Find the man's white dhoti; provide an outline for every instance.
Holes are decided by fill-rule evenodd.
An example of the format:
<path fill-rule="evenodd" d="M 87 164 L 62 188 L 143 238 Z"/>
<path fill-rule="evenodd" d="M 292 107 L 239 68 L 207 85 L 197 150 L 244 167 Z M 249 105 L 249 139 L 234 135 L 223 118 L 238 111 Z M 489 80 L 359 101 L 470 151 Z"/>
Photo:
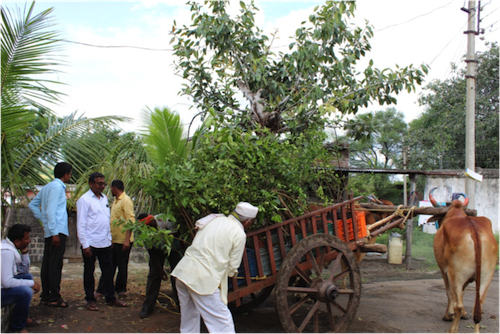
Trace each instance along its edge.
<path fill-rule="evenodd" d="M 217 288 L 213 294 L 207 295 L 200 295 L 195 292 L 178 279 L 176 284 L 181 311 L 181 320 L 180 333 L 200 333 L 200 316 L 202 317 L 207 328 L 210 333 L 235 333 L 233 318 L 228 308 L 223 302 L 220 295 L 220 290 Z"/>

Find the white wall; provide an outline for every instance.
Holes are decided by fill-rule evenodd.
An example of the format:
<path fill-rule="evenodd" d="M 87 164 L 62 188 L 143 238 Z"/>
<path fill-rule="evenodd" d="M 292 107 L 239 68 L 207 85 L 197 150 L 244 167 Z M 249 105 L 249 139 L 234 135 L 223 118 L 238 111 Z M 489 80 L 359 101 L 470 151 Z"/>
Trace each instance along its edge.
<path fill-rule="evenodd" d="M 475 196 L 476 204 L 476 208 L 468 208 L 471 209 L 477 209 L 477 216 L 485 216 L 491 220 L 494 233 L 498 233 L 500 224 L 499 205 L 500 201 L 499 194 L 499 178 L 488 179 L 484 178 L 482 182 L 476 182 L 476 191 Z M 439 187 L 433 193 L 434 199 L 439 202 L 451 202 L 452 193 L 465 193 L 465 179 L 458 177 L 445 177 L 441 178 L 435 177 L 427 177 L 424 193 L 424 199 L 428 200 L 430 188 Z M 466 195 L 472 197 L 471 193 Z"/>

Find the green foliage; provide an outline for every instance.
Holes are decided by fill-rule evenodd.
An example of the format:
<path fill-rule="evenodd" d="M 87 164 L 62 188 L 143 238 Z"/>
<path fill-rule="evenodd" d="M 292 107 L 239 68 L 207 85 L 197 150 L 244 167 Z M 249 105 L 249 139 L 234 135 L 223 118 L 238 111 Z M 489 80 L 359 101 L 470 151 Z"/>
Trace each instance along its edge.
<path fill-rule="evenodd" d="M 311 167 L 315 165 L 321 168 L 331 157 L 322 144 L 323 136 L 319 133 L 308 133 L 289 139 L 279 139 L 264 128 L 260 137 L 235 128 L 221 127 L 200 138 L 196 152 L 192 159 L 175 164 L 165 164 L 157 168 L 149 180 L 144 181 L 145 191 L 163 202 L 164 212 L 170 214 L 170 219 L 175 219 L 180 211 L 182 219 L 191 230 L 194 226 L 194 221 L 211 212 L 230 213 L 239 201 L 246 201 L 259 206 L 259 214 L 256 221 L 255 227 L 265 224 L 270 224 L 302 214 L 307 207 L 307 185 L 315 181 L 318 176 Z M 321 199 L 328 201 L 325 195 Z"/>
<path fill-rule="evenodd" d="M 498 250 L 497 258 L 500 259 L 500 233 L 496 233 L 498 234 L 495 234 L 495 239 L 497 240 Z"/>
<path fill-rule="evenodd" d="M 90 129 L 100 129 L 128 119 L 124 117 L 98 117 L 90 119 L 73 113 L 63 118 L 56 117 L 50 109 L 51 104 L 59 102 L 62 94 L 50 87 L 61 83 L 48 80 L 51 74 L 58 73 L 57 69 L 62 63 L 54 55 L 59 49 L 56 32 L 51 30 L 53 24 L 50 16 L 52 8 L 33 16 L 34 2 L 15 17 L 2 5 L 2 37 L 1 58 L 2 70 L 1 114 L 2 130 L 1 168 L 2 202 L 4 192 L 10 192 L 14 198 L 24 196 L 24 188 L 32 188 L 36 185 L 44 185 L 53 178 L 53 169 L 56 162 L 65 161 L 73 165 L 76 177 L 84 172 L 83 168 L 88 166 L 87 159 L 90 155 L 99 153 L 102 147 L 97 140 L 79 140 L 88 134 Z"/>
<path fill-rule="evenodd" d="M 163 250 L 166 254 L 170 253 L 171 248 L 174 238 L 170 230 L 159 230 L 153 227 L 151 227 L 141 222 L 133 222 L 121 218 L 113 222 L 114 226 L 122 226 L 123 231 L 131 231 L 134 236 L 134 245 L 137 247 L 145 247 L 149 249 L 154 248 Z"/>
<path fill-rule="evenodd" d="M 380 111 L 357 115 L 352 119 L 346 123 L 345 128 L 347 138 L 340 139 L 349 142 L 350 156 L 350 166 L 365 168 L 402 168 L 402 154 L 404 139 L 407 130 L 407 126 L 404 120 L 404 115 L 393 108 L 389 108 L 384 111 Z M 379 198 L 389 200 L 394 203 L 401 203 L 401 191 L 398 187 L 402 183 L 390 181 L 390 174 L 350 174 L 348 189 L 353 191 L 355 196 L 374 194 Z"/>
<path fill-rule="evenodd" d="M 178 114 L 165 107 L 152 110 L 147 107 L 143 112 L 143 119 L 146 125 L 141 132 L 142 137 L 149 155 L 156 165 L 161 165 L 167 162 L 170 163 L 186 158 L 189 150 L 188 144 L 184 135 L 183 128 L 180 117 Z M 171 161 L 173 158 L 175 161 Z"/>
<path fill-rule="evenodd" d="M 426 106 L 427 110 L 417 119 L 410 123 L 409 137 L 407 144 L 411 150 L 409 156 L 409 166 L 413 169 L 463 169 L 465 165 L 465 141 L 466 85 L 465 70 L 457 71 L 454 65 L 454 76 L 444 81 L 435 80 L 426 87 L 428 93 L 421 96 L 420 103 Z M 499 81 L 499 49 L 497 43 L 493 43 L 489 50 L 479 55 L 476 79 L 475 130 L 476 150 L 475 163 L 477 167 L 486 168 L 499 168 Z"/>
<path fill-rule="evenodd" d="M 395 168 L 402 167 L 402 152 L 405 135 L 407 131 L 407 125 L 404 119 L 403 113 L 397 111 L 393 108 L 389 108 L 384 111 L 380 111 L 364 114 L 357 115 L 346 124 L 345 128 L 348 139 L 350 150 L 350 165 L 358 167 L 371 168 Z"/>
<path fill-rule="evenodd" d="M 394 71 L 389 69 L 380 70 L 374 67 L 372 60 L 366 69 L 359 71 L 355 65 L 371 48 L 369 40 L 373 35 L 371 26 L 355 27 L 348 22 L 354 14 L 356 2 L 328 2 L 314 11 L 296 31 L 288 52 L 275 54 L 271 48 L 276 34 L 264 35 L 261 29 L 255 25 L 255 13 L 258 9 L 252 3 L 241 6 L 240 14 L 232 18 L 226 11 L 226 1 L 207 1 L 204 6 L 196 2 L 188 2 L 192 13 L 192 25 L 179 28 L 174 24 L 174 53 L 178 58 L 176 66 L 178 72 L 187 82 L 182 89 L 182 94 L 191 96 L 196 106 L 206 118 L 211 107 L 215 113 L 225 115 L 235 123 L 252 130 L 258 126 L 270 129 L 276 133 L 291 133 L 302 132 L 309 128 L 322 129 L 328 116 L 338 111 L 344 114 L 357 112 L 360 106 L 366 106 L 373 101 L 383 104 L 391 104 L 396 102 L 394 95 L 403 90 L 413 91 L 416 84 L 420 84 L 428 68 L 424 66 L 416 68 L 411 65 Z M 242 93 L 249 103 L 248 107 L 242 107 L 239 97 Z"/>

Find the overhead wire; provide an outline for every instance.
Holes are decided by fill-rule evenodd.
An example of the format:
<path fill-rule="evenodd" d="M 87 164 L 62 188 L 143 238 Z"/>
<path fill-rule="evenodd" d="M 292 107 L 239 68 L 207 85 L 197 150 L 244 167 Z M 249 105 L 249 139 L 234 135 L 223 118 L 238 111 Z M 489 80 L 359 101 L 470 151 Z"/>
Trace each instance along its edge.
<path fill-rule="evenodd" d="M 376 29 L 375 32 L 379 32 L 392 27 L 403 25 L 417 19 L 431 14 L 438 10 L 448 6 L 454 2 L 455 1 L 451 1 L 447 4 L 436 8 L 427 13 L 419 15 L 408 20 L 404 22 L 399 23 L 390 25 L 380 29 Z"/>

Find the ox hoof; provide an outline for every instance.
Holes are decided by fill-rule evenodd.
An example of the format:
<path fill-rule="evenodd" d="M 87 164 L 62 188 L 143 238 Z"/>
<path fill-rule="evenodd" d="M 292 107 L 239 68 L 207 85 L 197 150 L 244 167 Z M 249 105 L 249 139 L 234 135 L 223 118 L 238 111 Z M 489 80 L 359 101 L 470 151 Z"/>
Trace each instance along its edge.
<path fill-rule="evenodd" d="M 444 316 L 443 316 L 442 320 L 445 321 L 449 322 L 453 320 L 453 315 L 446 315 Z"/>
<path fill-rule="evenodd" d="M 467 320 L 471 317 L 466 313 L 464 314 L 462 314 L 461 319 Z"/>

